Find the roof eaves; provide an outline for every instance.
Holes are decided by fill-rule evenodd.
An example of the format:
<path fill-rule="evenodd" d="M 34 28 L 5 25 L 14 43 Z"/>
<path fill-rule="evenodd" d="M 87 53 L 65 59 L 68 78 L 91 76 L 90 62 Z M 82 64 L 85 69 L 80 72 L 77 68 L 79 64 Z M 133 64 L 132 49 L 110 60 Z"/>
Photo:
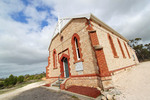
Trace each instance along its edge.
<path fill-rule="evenodd" d="M 91 15 L 91 19 L 95 20 L 98 24 L 99 23 L 104 27 L 112 32 L 116 35 L 123 39 L 124 40 L 128 42 L 130 41 L 124 37 L 117 32 L 113 29 L 100 20 L 92 14 Z"/>

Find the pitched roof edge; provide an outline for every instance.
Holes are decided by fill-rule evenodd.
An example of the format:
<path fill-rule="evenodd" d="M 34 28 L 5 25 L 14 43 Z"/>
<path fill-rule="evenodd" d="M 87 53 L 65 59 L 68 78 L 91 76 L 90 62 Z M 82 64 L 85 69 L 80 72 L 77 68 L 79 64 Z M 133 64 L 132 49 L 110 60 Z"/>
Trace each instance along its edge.
<path fill-rule="evenodd" d="M 121 35 L 116 31 L 103 22 L 97 18 L 97 17 L 90 13 L 89 16 L 90 17 L 86 19 L 91 19 L 100 24 L 104 27 L 112 32 L 116 35 L 121 38 L 127 42 L 128 42 L 130 41 Z M 86 18 L 86 16 L 82 16 L 80 17 L 70 17 L 71 19 L 60 31 L 60 32 L 64 30 L 69 23 L 74 19 L 82 18 Z M 55 34 L 54 38 L 53 36 L 50 42 L 50 44 L 48 49 L 49 51 L 52 40 L 60 33 L 56 33 L 58 34 Z M 67 17 L 66 16 L 66 18 L 67 18 Z M 69 17 L 68 16 L 68 18 L 69 18 Z"/>
<path fill-rule="evenodd" d="M 116 31 L 103 22 L 96 17 L 92 14 L 91 15 L 91 19 L 92 19 L 103 26 L 104 27 L 112 32 L 116 35 L 121 38 L 127 42 L 128 42 L 130 41 L 121 35 Z"/>

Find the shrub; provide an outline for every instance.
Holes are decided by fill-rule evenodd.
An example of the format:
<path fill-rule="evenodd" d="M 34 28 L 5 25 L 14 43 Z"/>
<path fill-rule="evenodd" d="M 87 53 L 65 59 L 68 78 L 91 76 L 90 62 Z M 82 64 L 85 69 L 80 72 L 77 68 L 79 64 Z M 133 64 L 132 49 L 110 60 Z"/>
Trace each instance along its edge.
<path fill-rule="evenodd" d="M 0 89 L 4 88 L 4 82 L 0 82 Z"/>
<path fill-rule="evenodd" d="M 9 84 L 9 78 L 6 78 L 4 81 L 4 85 L 6 88 Z"/>
<path fill-rule="evenodd" d="M 22 83 L 24 80 L 24 76 L 20 75 L 17 79 L 18 84 L 19 83 Z"/>
<path fill-rule="evenodd" d="M 24 76 L 24 81 L 26 81 L 30 80 L 30 75 L 28 74 Z"/>
<path fill-rule="evenodd" d="M 12 75 L 12 73 L 9 77 L 9 85 L 15 85 L 17 82 L 17 77 Z"/>

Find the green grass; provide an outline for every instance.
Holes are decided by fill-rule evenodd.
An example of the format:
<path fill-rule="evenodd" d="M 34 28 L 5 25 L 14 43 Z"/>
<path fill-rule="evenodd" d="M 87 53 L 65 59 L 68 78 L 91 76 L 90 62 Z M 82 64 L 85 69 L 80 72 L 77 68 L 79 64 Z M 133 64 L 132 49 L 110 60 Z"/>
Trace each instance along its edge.
<path fill-rule="evenodd" d="M 16 85 L 11 87 L 12 88 L 8 88 L 0 89 L 0 94 L 1 94 L 12 91 L 25 86 L 32 83 L 42 81 L 40 80 L 31 80 L 29 81 L 17 84 Z"/>
<path fill-rule="evenodd" d="M 75 96 L 73 96 L 71 97 L 78 100 L 79 98 Z"/>

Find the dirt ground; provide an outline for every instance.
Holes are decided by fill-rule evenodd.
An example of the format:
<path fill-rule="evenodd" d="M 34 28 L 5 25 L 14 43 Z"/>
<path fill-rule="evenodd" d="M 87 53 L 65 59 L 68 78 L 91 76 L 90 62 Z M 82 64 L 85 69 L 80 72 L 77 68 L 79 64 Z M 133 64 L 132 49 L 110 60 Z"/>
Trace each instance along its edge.
<path fill-rule="evenodd" d="M 36 87 L 38 88 L 31 89 L 24 92 L 23 92 L 17 96 L 14 97 L 10 100 L 79 100 L 77 97 L 73 96 L 60 92 L 56 92 L 52 90 L 47 89 L 42 87 Z"/>
<path fill-rule="evenodd" d="M 124 71 L 113 76 L 112 77 L 114 85 L 114 86 L 117 90 L 121 91 L 122 94 L 117 96 L 117 100 L 150 100 L 150 60 L 149 62 L 145 62 L 141 63 L 138 65 L 133 67 L 128 70 Z M 38 83 L 33 83 L 26 86 L 10 92 L 0 95 L 0 100 L 65 100 L 76 99 L 78 98 L 73 98 L 70 96 L 62 93 L 56 93 L 40 87 L 39 86 L 46 84 L 43 82 L 36 82 Z"/>
<path fill-rule="evenodd" d="M 19 88 L 15 90 L 5 93 L 0 95 L 0 100 L 10 100 L 15 96 L 19 95 L 21 93 L 30 89 L 32 89 L 40 86 L 45 84 L 45 82 L 43 81 L 39 82 L 32 83 L 21 88 Z"/>
<path fill-rule="evenodd" d="M 115 86 L 115 88 L 116 88 L 122 92 L 122 95 L 118 96 L 117 97 L 118 100 L 150 100 L 150 61 L 146 62 L 143 62 L 134 67 L 132 67 L 132 68 L 121 73 L 118 73 L 118 75 L 113 76 L 113 82 Z"/>

